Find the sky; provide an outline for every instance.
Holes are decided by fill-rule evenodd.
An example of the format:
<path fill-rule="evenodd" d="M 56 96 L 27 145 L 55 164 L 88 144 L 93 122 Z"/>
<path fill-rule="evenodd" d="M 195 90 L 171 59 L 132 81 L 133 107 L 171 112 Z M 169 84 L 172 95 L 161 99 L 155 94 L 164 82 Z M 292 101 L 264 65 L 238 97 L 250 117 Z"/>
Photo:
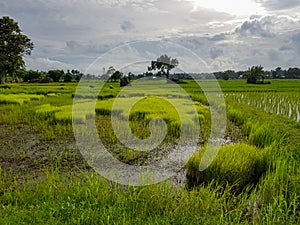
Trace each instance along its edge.
<path fill-rule="evenodd" d="M 137 71 L 145 69 L 148 61 L 166 53 L 173 58 L 180 58 L 179 65 L 184 62 L 191 62 L 184 69 L 190 72 L 202 72 L 204 66 L 199 66 L 198 61 L 211 71 L 237 70 L 245 70 L 254 65 L 261 65 L 268 70 L 278 67 L 286 68 L 293 67 L 300 67 L 300 0 L 79 0 L 12 0 L 6 1 L 0 0 L 0 16 L 9 16 L 18 22 L 22 30 L 33 42 L 35 47 L 31 55 L 25 57 L 27 69 L 39 70 L 62 69 L 77 69 L 83 72 L 88 71 L 91 65 L 99 64 L 95 71 L 105 70 L 111 65 L 117 68 L 128 68 L 129 63 Z"/>

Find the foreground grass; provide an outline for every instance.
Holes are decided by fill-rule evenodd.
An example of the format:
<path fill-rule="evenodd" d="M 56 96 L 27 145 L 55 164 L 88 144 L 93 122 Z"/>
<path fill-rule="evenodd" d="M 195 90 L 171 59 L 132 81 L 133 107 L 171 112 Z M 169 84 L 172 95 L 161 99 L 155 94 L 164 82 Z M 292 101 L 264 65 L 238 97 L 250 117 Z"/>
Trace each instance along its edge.
<path fill-rule="evenodd" d="M 80 178 L 74 175 L 62 176 L 53 171 L 45 173 L 45 179 L 37 183 L 33 183 L 27 182 L 25 186 L 21 187 L 14 183 L 8 183 L 9 176 L 2 177 L 1 182 L 2 191 L 1 202 L 2 206 L 0 210 L 1 214 L 0 223 L 3 224 L 197 224 L 201 223 L 216 224 L 231 221 L 239 222 L 243 216 L 243 211 L 248 210 L 245 203 L 246 199 L 235 198 L 235 203 L 238 202 L 240 208 L 237 211 L 236 204 L 228 204 L 226 195 L 219 195 L 215 189 L 205 188 L 201 188 L 191 191 L 175 187 L 167 183 L 138 188 L 122 187 L 112 184 L 94 174 L 82 174 Z"/>
<path fill-rule="evenodd" d="M 39 100 L 31 100 L 22 104 L 10 104 L 0 105 L 0 125 L 3 131 L 11 132 L 12 139 L 8 142 L 5 138 L 10 134 L 0 133 L 0 160 L 2 169 L 0 169 L 0 224 L 300 224 L 300 155 L 299 151 L 300 147 L 299 123 L 277 115 L 267 113 L 260 109 L 241 104 L 229 99 L 227 105 L 229 120 L 237 126 L 246 138 L 245 143 L 224 146 L 205 176 L 196 174 L 201 182 L 193 189 L 173 185 L 171 181 L 160 184 L 136 188 L 112 183 L 100 177 L 84 164 L 77 153 L 61 147 L 64 142 L 69 144 L 72 140 L 72 126 L 68 123 L 56 119 L 55 112 L 50 111 L 44 114 L 36 113 L 38 107 L 49 104 L 49 108 L 57 109 L 72 104 L 73 85 L 66 87 L 55 85 L 50 92 L 48 87 L 25 87 L 27 95 L 45 93 Z M 239 91 L 265 91 L 281 88 L 295 92 L 295 82 L 286 83 L 281 87 L 279 81 L 269 86 L 245 86 L 241 81 L 221 82 L 222 89 L 228 92 Z M 30 133 L 36 136 L 36 146 L 45 146 L 36 150 L 35 154 L 50 151 L 54 154 L 46 154 L 43 160 L 38 159 L 33 165 L 27 162 L 32 158 L 32 148 L 25 145 Z M 197 92 L 193 82 L 183 85 L 191 95 L 192 99 L 205 105 L 205 98 L 201 92 Z M 105 122 L 99 125 L 99 129 L 103 135 L 107 135 L 107 143 L 113 142 L 106 116 L 101 115 L 99 119 L 104 118 Z M 253 161 L 262 167 L 262 173 L 253 179 L 251 172 L 256 173 L 257 167 L 252 165 Z M 19 94 L 23 90 L 18 86 L 14 86 L 7 92 Z M 240 179 L 243 183 L 239 183 L 241 189 L 237 193 L 235 188 Z M 9 168 L 4 166 L 8 161 L 16 166 Z M 107 87 L 104 94 L 108 96 L 113 95 Z M 142 122 L 134 117 L 133 124 Z M 24 163 L 29 165 L 26 170 L 22 170 Z M 135 110 L 145 109 L 137 105 Z M 143 129 L 139 126 L 131 126 L 135 129 Z M 24 134 L 23 138 L 12 137 Z M 103 103 L 111 102 L 104 98 Z M 31 127 L 27 132 L 24 127 Z M 14 145 L 19 141 L 22 145 Z M 233 154 L 237 160 L 232 160 Z M 239 150 L 242 154 L 236 154 Z"/>

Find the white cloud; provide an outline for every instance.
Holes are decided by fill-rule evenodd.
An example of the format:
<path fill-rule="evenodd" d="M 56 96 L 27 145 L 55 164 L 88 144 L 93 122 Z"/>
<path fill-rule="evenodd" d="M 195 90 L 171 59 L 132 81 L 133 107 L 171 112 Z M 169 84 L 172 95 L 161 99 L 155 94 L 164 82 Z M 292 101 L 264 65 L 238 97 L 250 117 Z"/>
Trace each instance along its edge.
<path fill-rule="evenodd" d="M 25 61 L 28 68 L 28 69 L 37 70 L 46 71 L 54 69 L 61 69 L 65 70 L 74 68 L 74 65 L 72 65 L 65 63 L 59 62 L 61 61 L 52 60 L 48 58 L 35 58 L 25 57 Z"/>
<path fill-rule="evenodd" d="M 273 37 L 279 34 L 284 33 L 290 30 L 292 30 L 299 29 L 300 21 L 300 20 L 293 18 L 289 16 L 285 16 L 281 15 L 282 16 L 264 16 L 258 17 L 260 16 L 251 17 L 250 20 L 245 21 L 241 26 L 237 27 L 235 31 L 240 34 L 243 35 L 253 35 L 269 37 Z"/>
<path fill-rule="evenodd" d="M 231 69 L 245 69 L 254 64 L 261 64 L 270 69 L 278 64 L 283 67 L 297 66 L 300 60 L 299 31 L 300 25 L 299 21 L 300 15 L 296 15 L 299 7 L 298 1 L 271 1 L 255 0 L 259 7 L 263 7 L 266 11 L 251 17 L 231 14 L 216 7 L 205 7 L 198 4 L 195 11 L 195 1 L 181 0 L 87 0 L 46 1 L 38 0 L 11 0 L 0 4 L 0 14 L 10 16 L 18 21 L 23 31 L 31 38 L 35 45 L 32 56 L 26 57 L 27 67 L 33 69 L 44 69 L 57 67 L 65 69 L 73 69 L 71 67 L 84 71 L 90 63 L 109 50 L 128 42 L 139 40 L 160 40 L 169 39 L 195 52 L 213 68 L 222 70 Z M 147 53 L 149 46 L 142 48 Z M 159 56 L 153 54 L 154 58 Z"/>

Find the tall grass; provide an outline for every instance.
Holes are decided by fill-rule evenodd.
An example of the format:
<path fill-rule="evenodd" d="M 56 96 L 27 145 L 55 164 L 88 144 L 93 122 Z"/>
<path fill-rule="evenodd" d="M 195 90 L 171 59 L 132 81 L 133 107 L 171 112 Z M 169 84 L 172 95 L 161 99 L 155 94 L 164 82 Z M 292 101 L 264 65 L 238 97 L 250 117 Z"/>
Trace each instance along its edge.
<path fill-rule="evenodd" d="M 267 172 L 268 166 L 266 155 L 266 151 L 243 143 L 237 143 L 233 145 L 226 145 L 220 148 L 219 152 L 217 156 L 212 162 L 210 166 L 204 171 L 199 171 L 199 165 L 205 150 L 206 151 L 210 151 L 210 149 L 202 149 L 190 158 L 187 164 L 187 176 L 191 184 L 199 184 L 203 183 L 207 184 L 213 181 L 223 186 L 229 185 L 234 186 L 233 188 L 238 191 L 245 189 L 249 185 L 255 185 L 263 174 Z"/>
<path fill-rule="evenodd" d="M 138 188 L 128 187 L 116 185 L 109 182 L 94 173 L 77 175 L 73 174 L 62 176 L 54 170 L 46 170 L 44 177 L 37 182 L 29 182 L 30 177 L 25 185 L 21 185 L 17 182 L 8 186 L 4 186 L 0 200 L 1 205 L 0 210 L 1 215 L 0 220 L 0 224 L 204 224 L 217 224 L 246 222 L 243 213 L 246 209 L 246 198 L 238 198 L 227 193 L 220 195 L 217 190 L 211 187 L 203 188 L 203 187 L 190 191 L 176 187 L 167 182 L 163 184 L 147 186 Z M 11 177 L 5 178 L 1 176 L 0 182 Z M 227 201 L 230 196 L 231 201 Z"/>
<path fill-rule="evenodd" d="M 284 138 L 284 134 L 281 133 L 276 130 L 275 130 L 268 125 L 266 124 L 264 124 L 260 125 L 256 124 L 252 126 L 252 129 L 249 136 L 249 143 L 258 147 L 263 148 L 272 144 L 275 142 L 279 142 Z"/>

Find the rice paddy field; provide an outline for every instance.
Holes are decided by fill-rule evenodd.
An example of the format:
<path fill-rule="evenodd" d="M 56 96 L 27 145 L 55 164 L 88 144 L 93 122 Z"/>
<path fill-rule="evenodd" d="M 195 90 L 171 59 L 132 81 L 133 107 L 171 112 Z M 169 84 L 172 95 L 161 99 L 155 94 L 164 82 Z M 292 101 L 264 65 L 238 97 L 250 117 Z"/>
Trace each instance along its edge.
<path fill-rule="evenodd" d="M 83 84 L 72 83 L 40 84 L 7 84 L 0 87 L 0 224 L 300 224 L 300 80 L 271 80 L 271 84 L 260 85 L 246 84 L 245 80 L 218 81 L 218 86 L 212 81 L 187 81 L 181 85 L 167 84 L 165 80 L 153 81 L 143 81 L 121 89 L 118 83 L 105 83 L 101 81 L 87 81 Z M 173 163 L 172 154 L 175 150 L 181 154 L 182 160 L 171 168 L 173 176 L 159 183 L 137 186 L 115 182 L 100 176 L 92 165 L 85 157 L 76 141 L 76 128 L 74 124 L 83 127 L 92 121 L 96 129 L 97 136 L 110 154 L 119 161 L 131 166 L 152 166 L 159 170 L 167 169 L 160 161 Z M 196 139 L 195 148 L 191 154 L 185 154 L 191 141 Z M 206 169 L 201 169 L 200 164 L 207 155 L 211 157 Z M 220 130 L 212 128 L 215 123 L 219 126 Z M 199 82 L 205 87 L 205 91 L 198 86 Z M 155 146 L 151 151 L 148 146 Z"/>

